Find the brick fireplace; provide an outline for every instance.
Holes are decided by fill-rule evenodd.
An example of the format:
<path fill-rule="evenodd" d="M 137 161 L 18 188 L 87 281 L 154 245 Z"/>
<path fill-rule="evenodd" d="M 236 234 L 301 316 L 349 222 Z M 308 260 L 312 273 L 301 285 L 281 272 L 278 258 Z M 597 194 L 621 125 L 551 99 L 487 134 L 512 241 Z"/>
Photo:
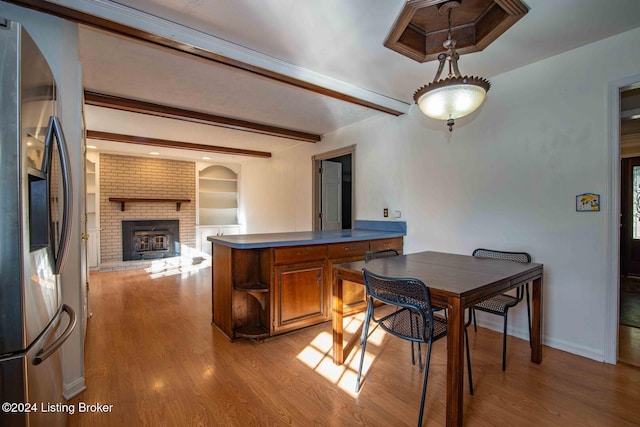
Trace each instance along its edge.
<path fill-rule="evenodd" d="M 155 259 L 166 253 L 167 246 L 186 256 L 191 248 L 195 251 L 196 183 L 195 162 L 104 154 L 100 156 L 100 265 L 120 265 L 125 268 L 130 259 L 125 260 L 125 251 L 123 251 L 123 224 L 127 222 L 135 223 L 148 220 L 161 221 L 163 233 L 157 233 L 149 227 L 139 231 L 138 252 L 146 252 L 142 259 Z M 109 201 L 109 198 L 158 199 L 188 199 L 192 201 L 178 205 L 174 202 L 128 202 L 124 204 Z M 176 231 L 167 232 L 167 221 L 176 221 Z"/>

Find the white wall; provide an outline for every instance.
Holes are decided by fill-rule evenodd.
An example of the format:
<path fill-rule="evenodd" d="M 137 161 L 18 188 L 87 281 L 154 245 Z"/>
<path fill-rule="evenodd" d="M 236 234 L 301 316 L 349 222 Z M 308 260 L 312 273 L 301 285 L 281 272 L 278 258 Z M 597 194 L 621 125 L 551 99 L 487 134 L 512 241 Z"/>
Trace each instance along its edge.
<path fill-rule="evenodd" d="M 243 163 L 239 194 L 240 200 L 240 206 L 239 219 L 247 233 L 283 232 L 285 231 L 312 230 L 312 206 L 309 192 L 312 187 L 311 156 L 309 149 L 315 144 L 301 143 L 298 149 L 293 149 L 274 154 L 271 159 L 257 159 Z"/>
<path fill-rule="evenodd" d="M 78 65 L 77 52 L 77 26 L 61 19 L 12 5 L 0 2 L 0 16 L 22 23 L 45 56 L 52 70 L 58 86 L 59 95 L 58 114 L 60 116 L 69 151 L 73 190 L 73 203 L 71 243 L 66 265 L 62 275 L 62 285 L 63 302 L 71 306 L 78 316 L 78 324 L 72 335 L 62 347 L 63 381 L 63 393 L 67 399 L 84 389 L 84 361 L 82 325 L 82 289 L 84 282 L 80 244 L 80 236 L 82 229 L 82 214 L 84 210 L 82 199 L 84 177 L 82 173 L 83 155 L 81 133 L 81 78 Z"/>
<path fill-rule="evenodd" d="M 605 331 L 605 294 L 610 287 L 605 273 L 607 228 L 605 212 L 576 213 L 574 196 L 587 192 L 600 193 L 603 209 L 609 201 L 608 186 L 607 90 L 609 82 L 638 73 L 640 68 L 640 28 L 492 78 L 492 88 L 483 107 L 470 117 L 460 119 L 450 135 L 444 123 L 427 120 L 414 105 L 408 115 L 397 117 L 385 116 L 342 129 L 324 137 L 322 143 L 301 145 L 268 159 L 244 165 L 242 197 L 246 205 L 248 232 L 311 230 L 311 155 L 356 143 L 356 219 L 382 219 L 382 208 L 401 210 L 408 224 L 408 235 L 405 241 L 405 252 L 435 250 L 469 254 L 476 247 L 529 251 L 535 261 L 545 264 L 543 339 L 545 344 L 598 360 L 604 360 L 605 335 L 616 331 Z M 526 337 L 526 309 L 522 305 L 509 322 L 516 335 Z"/>

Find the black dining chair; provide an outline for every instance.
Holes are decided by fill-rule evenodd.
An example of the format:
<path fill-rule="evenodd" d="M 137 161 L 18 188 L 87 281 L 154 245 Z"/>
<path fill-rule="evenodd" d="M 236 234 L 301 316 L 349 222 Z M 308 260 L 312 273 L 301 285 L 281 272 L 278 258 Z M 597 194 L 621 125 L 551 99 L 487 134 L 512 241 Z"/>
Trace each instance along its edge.
<path fill-rule="evenodd" d="M 425 343 L 427 347 L 421 398 L 418 421 L 418 426 L 422 425 L 431 353 L 433 343 L 447 335 L 447 321 L 443 318 L 434 315 L 428 287 L 420 280 L 413 278 L 395 278 L 378 275 L 363 268 L 363 275 L 368 299 L 365 320 L 361 339 L 362 347 L 356 385 L 356 393 L 360 390 L 363 363 L 365 355 L 370 321 L 372 320 L 389 334 L 412 342 Z M 374 308 L 374 301 L 380 301 L 388 305 L 394 306 L 395 310 L 377 318 Z M 470 392 L 473 396 L 473 389 L 468 337 L 465 327 L 465 336 Z"/>
<path fill-rule="evenodd" d="M 502 370 L 506 371 L 506 351 L 507 331 L 508 317 L 509 309 L 517 305 L 526 297 L 528 321 L 529 341 L 531 340 L 531 320 L 530 307 L 529 282 L 516 288 L 516 295 L 502 294 L 489 298 L 473 306 L 471 310 L 474 326 L 474 331 L 477 331 L 475 312 L 477 310 L 497 315 L 503 317 L 503 341 Z M 531 256 L 525 252 L 510 252 L 479 248 L 474 251 L 472 255 L 477 258 L 487 258 L 513 261 L 523 263 L 531 263 Z"/>
<path fill-rule="evenodd" d="M 399 255 L 399 251 L 395 249 L 383 249 L 379 250 L 366 251 L 365 255 L 365 262 L 369 262 L 369 261 L 374 259 L 391 257 Z M 422 372 L 423 367 L 421 355 L 421 347 L 419 342 L 418 344 L 419 368 Z M 415 364 L 415 356 L 414 341 L 411 344 L 411 352 L 412 364 Z M 438 308 L 434 308 L 434 310 L 441 310 Z M 362 341 L 359 342 L 362 344 Z"/>
<path fill-rule="evenodd" d="M 399 251 L 395 249 L 384 249 L 380 250 L 369 251 L 365 253 L 365 262 L 367 262 L 374 259 L 390 257 L 399 255 Z M 418 345 L 419 367 L 421 371 L 423 368 L 421 356 L 421 347 L 418 341 Z M 445 319 L 447 319 L 447 311 L 440 307 L 433 306 L 432 308 L 434 312 L 438 312 L 444 310 Z M 411 344 L 412 353 L 411 354 L 412 360 L 412 364 L 415 364 L 415 358 L 414 341 Z"/>

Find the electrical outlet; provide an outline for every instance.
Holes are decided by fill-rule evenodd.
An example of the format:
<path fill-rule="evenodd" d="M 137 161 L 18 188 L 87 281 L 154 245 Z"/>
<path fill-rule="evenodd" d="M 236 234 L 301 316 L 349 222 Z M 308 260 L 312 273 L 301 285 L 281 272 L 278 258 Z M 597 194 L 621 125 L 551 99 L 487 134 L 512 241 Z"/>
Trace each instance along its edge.
<path fill-rule="evenodd" d="M 383 210 L 383 215 L 385 218 L 388 217 L 389 213 L 388 214 L 388 210 L 389 209 L 385 208 Z"/>

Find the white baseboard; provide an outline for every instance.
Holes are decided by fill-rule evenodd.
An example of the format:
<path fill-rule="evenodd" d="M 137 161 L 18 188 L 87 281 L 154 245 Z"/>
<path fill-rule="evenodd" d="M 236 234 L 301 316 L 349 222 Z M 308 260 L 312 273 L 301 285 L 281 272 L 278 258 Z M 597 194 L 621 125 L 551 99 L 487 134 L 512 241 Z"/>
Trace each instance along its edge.
<path fill-rule="evenodd" d="M 81 376 L 69 384 L 63 384 L 63 397 L 67 400 L 71 399 L 86 389 L 84 376 Z"/>
<path fill-rule="evenodd" d="M 565 340 L 554 339 L 543 335 L 542 340 L 543 345 L 559 350 L 601 362 L 605 362 L 605 356 L 602 349 L 596 349 L 579 345 Z M 482 320 L 479 315 L 484 313 L 476 312 L 477 322 L 478 326 L 495 331 L 502 334 L 503 328 L 503 318 L 498 316 L 486 316 L 482 315 Z M 528 341 L 529 338 L 527 329 L 521 328 L 514 328 L 508 325 L 507 329 L 507 333 L 512 336 Z M 543 352 L 543 364 L 544 362 L 544 350 Z M 474 327 L 471 324 L 470 328 Z"/>

